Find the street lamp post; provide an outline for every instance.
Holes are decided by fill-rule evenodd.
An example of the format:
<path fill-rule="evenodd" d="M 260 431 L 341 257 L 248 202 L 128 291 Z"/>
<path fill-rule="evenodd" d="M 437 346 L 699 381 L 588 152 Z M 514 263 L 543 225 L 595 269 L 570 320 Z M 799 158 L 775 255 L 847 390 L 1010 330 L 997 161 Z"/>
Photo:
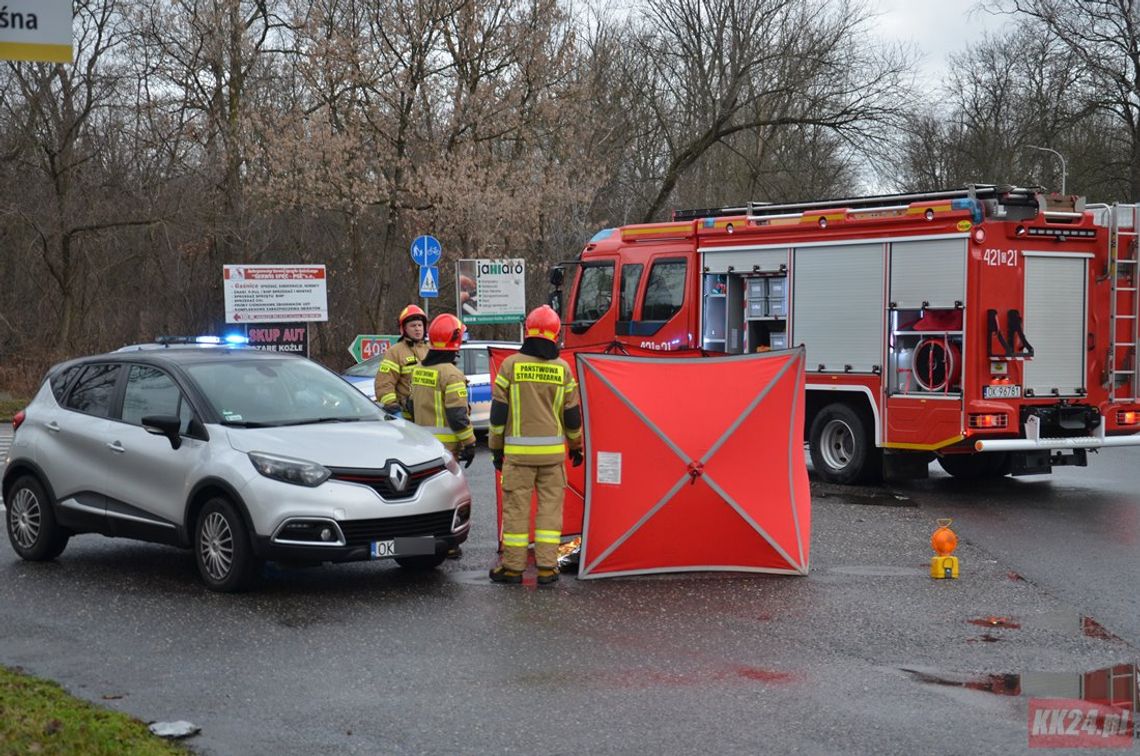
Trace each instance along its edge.
<path fill-rule="evenodd" d="M 1061 164 L 1061 193 L 1063 196 L 1066 192 L 1066 161 L 1061 153 L 1053 149 L 1045 147 L 1032 145 L 1027 145 L 1028 148 L 1050 153 L 1057 156 Z"/>

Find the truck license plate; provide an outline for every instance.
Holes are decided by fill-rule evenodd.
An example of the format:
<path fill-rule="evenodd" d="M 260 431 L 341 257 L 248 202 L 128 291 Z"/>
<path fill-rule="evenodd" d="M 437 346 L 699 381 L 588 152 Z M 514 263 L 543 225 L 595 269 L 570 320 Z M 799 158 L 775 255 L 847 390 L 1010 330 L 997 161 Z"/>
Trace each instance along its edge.
<path fill-rule="evenodd" d="M 398 538 L 390 540 L 371 542 L 371 558 L 376 559 L 398 557 L 427 555 L 435 553 L 435 539 L 431 536 L 415 537 Z"/>
<path fill-rule="evenodd" d="M 1021 385 L 1002 384 L 1000 385 L 988 385 L 983 387 L 983 398 L 989 399 L 1006 398 L 1019 398 L 1021 395 Z"/>

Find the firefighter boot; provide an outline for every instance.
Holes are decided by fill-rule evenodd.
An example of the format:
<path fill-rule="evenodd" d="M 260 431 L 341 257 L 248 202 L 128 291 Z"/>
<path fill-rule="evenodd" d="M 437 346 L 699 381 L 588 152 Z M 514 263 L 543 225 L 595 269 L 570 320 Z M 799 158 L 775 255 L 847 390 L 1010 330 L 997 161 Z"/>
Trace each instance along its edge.
<path fill-rule="evenodd" d="M 491 582 L 507 584 L 522 584 L 522 572 L 509 569 L 500 565 L 490 570 L 489 575 Z"/>
<path fill-rule="evenodd" d="M 555 583 L 559 580 L 559 572 L 556 567 L 552 568 L 538 567 L 537 582 L 540 585 L 549 585 Z"/>

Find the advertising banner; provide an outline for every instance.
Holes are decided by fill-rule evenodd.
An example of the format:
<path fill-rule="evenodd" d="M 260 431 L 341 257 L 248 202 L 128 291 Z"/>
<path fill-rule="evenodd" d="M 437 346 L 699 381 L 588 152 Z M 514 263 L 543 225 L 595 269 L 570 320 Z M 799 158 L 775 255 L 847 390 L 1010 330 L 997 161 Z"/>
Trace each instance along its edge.
<path fill-rule="evenodd" d="M 457 261 L 457 312 L 465 324 L 517 323 L 523 321 L 526 313 L 525 282 L 525 261 L 521 259 L 467 259 Z"/>
<path fill-rule="evenodd" d="M 247 326 L 246 333 L 250 347 L 265 351 L 298 354 L 305 357 L 309 357 L 308 342 L 308 327 L 306 322 L 296 322 L 292 323 L 269 323 Z"/>
<path fill-rule="evenodd" d="M 326 270 L 324 265 L 224 265 L 224 302 L 227 323 L 302 321 L 328 321 Z"/>

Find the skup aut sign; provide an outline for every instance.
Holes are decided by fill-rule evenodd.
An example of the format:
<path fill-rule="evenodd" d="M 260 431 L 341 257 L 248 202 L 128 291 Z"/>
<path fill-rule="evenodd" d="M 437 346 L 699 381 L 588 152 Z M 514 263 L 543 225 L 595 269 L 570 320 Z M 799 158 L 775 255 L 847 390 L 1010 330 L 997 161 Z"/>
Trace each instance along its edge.
<path fill-rule="evenodd" d="M 521 322 L 525 317 L 525 261 L 521 259 L 468 259 L 457 261 L 457 313 L 466 324 Z"/>
<path fill-rule="evenodd" d="M 325 265 L 224 265 L 224 298 L 227 323 L 298 321 L 328 321 L 326 274 Z"/>
<path fill-rule="evenodd" d="M 71 63 L 73 58 L 72 47 L 72 0 L 0 0 L 0 60 L 58 63 Z"/>

